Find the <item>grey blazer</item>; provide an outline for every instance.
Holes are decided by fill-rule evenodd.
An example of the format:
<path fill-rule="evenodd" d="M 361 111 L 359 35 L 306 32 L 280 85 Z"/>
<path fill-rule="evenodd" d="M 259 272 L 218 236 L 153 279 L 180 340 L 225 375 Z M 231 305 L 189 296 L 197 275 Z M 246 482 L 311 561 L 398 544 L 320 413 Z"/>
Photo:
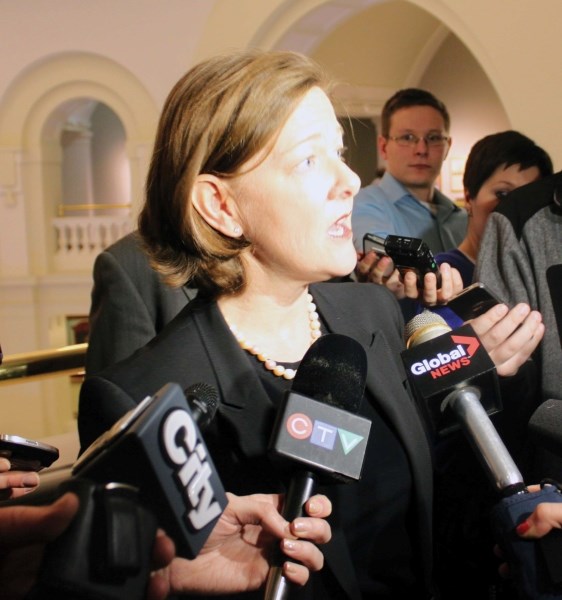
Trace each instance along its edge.
<path fill-rule="evenodd" d="M 168 382 L 179 383 L 183 389 L 196 382 L 206 382 L 218 389 L 220 401 L 218 415 L 204 437 L 227 490 L 240 494 L 281 491 L 279 476 L 265 458 L 275 410 L 260 381 L 249 355 L 240 349 L 215 303 L 195 299 L 151 342 L 128 359 L 86 380 L 81 389 L 78 420 L 81 443 L 84 449 L 128 410 L 148 395 L 153 394 Z M 412 478 L 415 519 L 415 554 L 421 562 L 427 583 L 430 577 L 432 558 L 432 468 L 428 441 L 416 407 L 407 390 L 406 378 L 399 354 L 403 347 L 402 336 L 403 322 L 399 307 L 393 296 L 382 286 L 348 283 L 323 283 L 310 287 L 320 313 L 329 331 L 349 336 L 361 343 L 367 353 L 368 369 L 366 385 L 377 405 L 393 426 L 407 454 Z M 325 550 L 326 558 L 350 599 L 357 597 L 357 589 L 345 549 L 335 543 Z"/>

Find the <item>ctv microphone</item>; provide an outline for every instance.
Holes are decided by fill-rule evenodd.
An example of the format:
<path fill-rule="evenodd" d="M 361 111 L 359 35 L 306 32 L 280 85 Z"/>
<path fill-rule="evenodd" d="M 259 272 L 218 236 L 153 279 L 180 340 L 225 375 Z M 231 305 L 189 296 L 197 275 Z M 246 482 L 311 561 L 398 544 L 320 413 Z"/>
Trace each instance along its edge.
<path fill-rule="evenodd" d="M 134 409 L 125 415 L 107 432 L 98 438 L 75 463 L 72 472 L 75 477 L 88 479 L 98 483 L 117 482 L 138 488 L 141 502 L 158 516 L 159 523 L 174 540 L 179 556 L 194 559 L 207 539 L 227 504 L 226 494 L 197 426 L 197 422 L 201 419 L 204 426 L 209 424 L 217 409 L 216 390 L 205 384 L 197 384 L 187 389 L 185 394 L 176 383 L 168 383 L 153 396 L 145 399 Z"/>
<path fill-rule="evenodd" d="M 327 334 L 315 341 L 303 358 L 295 376 L 291 390 L 286 393 L 278 413 L 270 443 L 270 451 L 273 456 L 293 464 L 296 471 L 291 480 L 284 504 L 283 515 L 288 521 L 303 515 L 303 505 L 314 492 L 318 483 L 334 482 L 349 482 L 360 479 L 371 424 L 369 420 L 357 415 L 364 393 L 367 367 L 365 351 L 359 343 L 351 338 L 340 334 Z M 269 573 L 264 599 L 269 600 L 282 600 L 288 597 L 291 585 L 282 575 L 282 558 L 279 552 Z"/>

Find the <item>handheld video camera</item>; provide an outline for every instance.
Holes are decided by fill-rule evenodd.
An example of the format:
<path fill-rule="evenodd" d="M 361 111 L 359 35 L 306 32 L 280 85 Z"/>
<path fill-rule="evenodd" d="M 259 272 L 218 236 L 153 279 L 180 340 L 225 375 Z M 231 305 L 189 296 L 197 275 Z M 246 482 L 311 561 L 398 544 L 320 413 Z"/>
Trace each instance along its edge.
<path fill-rule="evenodd" d="M 438 266 L 430 249 L 422 239 L 393 235 L 389 235 L 384 238 L 370 233 L 366 233 L 363 239 L 363 246 L 365 254 L 371 251 L 373 251 L 380 256 L 388 256 L 393 260 L 395 267 L 400 271 L 402 278 L 407 271 L 411 270 L 415 272 L 417 276 L 417 284 L 418 288 L 423 288 L 423 281 L 425 273 L 435 273 L 437 280 L 437 287 L 441 287 L 441 278 Z"/>

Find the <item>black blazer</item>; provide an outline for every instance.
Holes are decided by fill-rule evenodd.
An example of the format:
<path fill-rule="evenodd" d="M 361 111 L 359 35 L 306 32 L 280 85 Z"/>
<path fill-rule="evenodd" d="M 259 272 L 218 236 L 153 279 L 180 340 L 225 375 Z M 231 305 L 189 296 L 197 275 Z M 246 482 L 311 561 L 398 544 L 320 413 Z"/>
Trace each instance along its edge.
<path fill-rule="evenodd" d="M 84 449 L 128 410 L 148 395 L 152 395 L 168 382 L 176 382 L 184 389 L 195 382 L 207 382 L 219 391 L 220 403 L 218 414 L 204 438 L 227 490 L 240 494 L 282 491 L 277 473 L 267 463 L 265 456 L 275 411 L 258 377 L 250 356 L 239 348 L 216 304 L 195 299 L 155 339 L 128 359 L 85 381 L 81 390 L 78 420 L 81 443 Z M 402 337 L 403 323 L 399 307 L 393 296 L 382 286 L 352 283 L 325 283 L 311 286 L 311 292 L 329 332 L 347 335 L 359 341 L 366 351 L 368 361 L 367 388 L 395 430 L 406 452 L 411 470 L 416 531 L 414 536 L 415 550 L 428 583 L 432 564 L 432 469 L 428 441 L 415 405 L 406 389 L 406 378 L 399 354 L 403 347 Z M 325 555 L 350 598 L 357 598 L 356 584 L 345 567 L 348 557 L 341 545 L 329 543 Z"/>
<path fill-rule="evenodd" d="M 125 236 L 107 248 L 96 257 L 93 270 L 94 283 L 91 296 L 89 341 L 86 359 L 86 376 L 92 375 L 113 364 L 130 356 L 133 352 L 147 343 L 170 321 L 175 317 L 196 294 L 196 290 L 185 286 L 177 289 L 166 286 L 161 280 L 157 272 L 153 270 L 141 246 L 137 231 Z"/>

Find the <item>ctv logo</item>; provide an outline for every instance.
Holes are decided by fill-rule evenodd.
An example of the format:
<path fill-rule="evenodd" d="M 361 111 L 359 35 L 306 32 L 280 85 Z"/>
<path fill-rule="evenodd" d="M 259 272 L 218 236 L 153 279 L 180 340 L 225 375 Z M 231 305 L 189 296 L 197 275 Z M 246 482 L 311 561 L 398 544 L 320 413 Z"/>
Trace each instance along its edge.
<path fill-rule="evenodd" d="M 451 341 L 457 345 L 448 352 L 438 353 L 434 357 L 413 363 L 410 368 L 411 372 L 415 375 L 422 375 L 428 372 L 433 379 L 445 376 L 452 372 L 467 366 L 471 363 L 470 358 L 474 355 L 480 344 L 479 339 L 472 337 L 451 335 Z"/>
<path fill-rule="evenodd" d="M 286 421 L 286 429 L 289 435 L 295 439 L 300 440 L 304 440 L 309 439 L 310 443 L 330 451 L 334 450 L 337 440 L 340 440 L 343 451 L 345 455 L 349 454 L 365 437 L 319 420 L 313 420 L 304 413 L 294 413 L 289 415 Z"/>

